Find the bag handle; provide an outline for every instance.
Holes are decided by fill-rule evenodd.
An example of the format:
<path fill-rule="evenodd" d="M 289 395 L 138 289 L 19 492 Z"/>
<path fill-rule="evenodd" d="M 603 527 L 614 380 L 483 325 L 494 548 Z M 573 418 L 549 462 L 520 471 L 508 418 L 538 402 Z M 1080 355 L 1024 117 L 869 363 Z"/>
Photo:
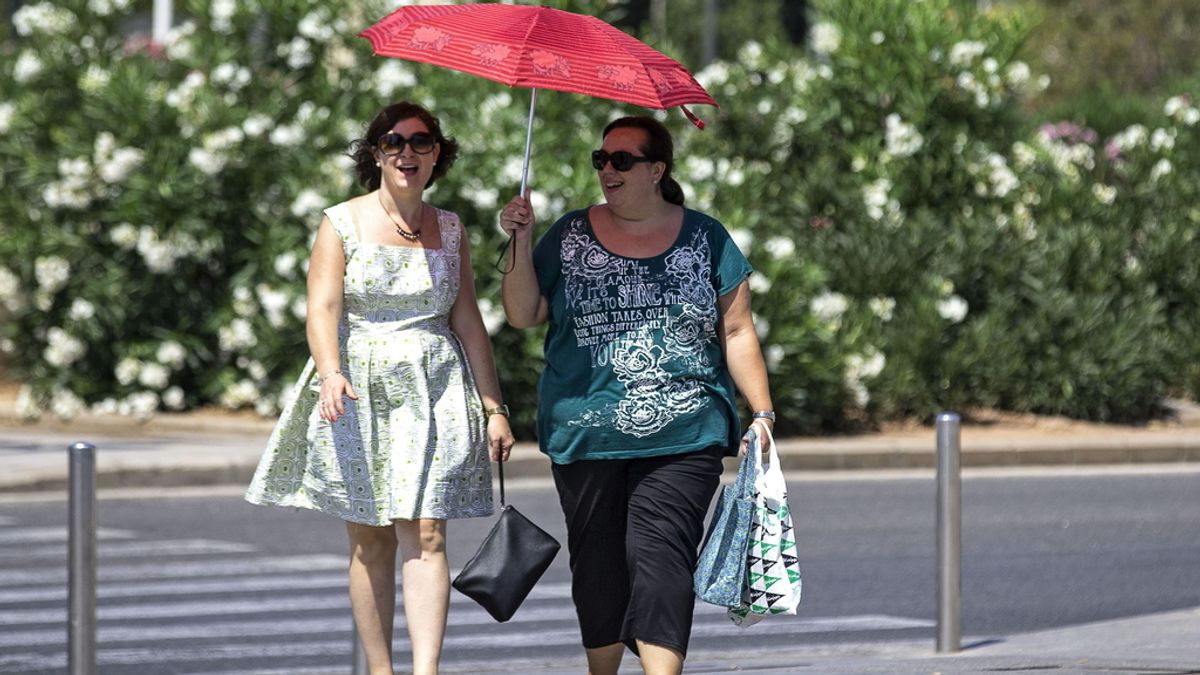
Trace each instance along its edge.
<path fill-rule="evenodd" d="M 506 506 L 505 496 L 504 473 L 503 467 L 505 462 L 499 460 L 498 465 L 499 488 L 501 507 Z"/>

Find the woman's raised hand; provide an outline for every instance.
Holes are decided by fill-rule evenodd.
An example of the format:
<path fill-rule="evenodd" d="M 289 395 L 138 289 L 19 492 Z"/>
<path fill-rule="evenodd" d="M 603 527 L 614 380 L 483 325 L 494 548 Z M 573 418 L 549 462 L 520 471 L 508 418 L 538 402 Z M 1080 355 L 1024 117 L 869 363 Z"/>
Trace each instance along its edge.
<path fill-rule="evenodd" d="M 535 219 L 532 206 L 526 193 L 526 197 L 518 196 L 513 197 L 500 212 L 500 227 L 516 239 L 524 239 L 530 237 Z"/>

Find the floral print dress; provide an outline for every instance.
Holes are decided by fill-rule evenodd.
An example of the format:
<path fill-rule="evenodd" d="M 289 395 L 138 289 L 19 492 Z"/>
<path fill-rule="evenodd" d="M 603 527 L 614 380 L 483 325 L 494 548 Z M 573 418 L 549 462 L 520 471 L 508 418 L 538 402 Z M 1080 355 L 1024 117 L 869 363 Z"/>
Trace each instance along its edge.
<path fill-rule="evenodd" d="M 483 407 L 460 342 L 449 327 L 449 315 L 459 289 L 461 224 L 455 214 L 438 209 L 441 248 L 435 249 L 360 243 L 347 202 L 325 211 L 342 241 L 346 261 L 343 312 L 339 327 L 341 369 L 354 388 L 359 400 L 344 399 L 346 413 L 333 423 L 321 419 L 317 410 L 319 386 L 311 357 L 283 410 L 245 497 L 251 503 L 315 509 L 356 523 L 383 526 L 397 519 L 478 517 L 493 514 L 492 488 Z"/>

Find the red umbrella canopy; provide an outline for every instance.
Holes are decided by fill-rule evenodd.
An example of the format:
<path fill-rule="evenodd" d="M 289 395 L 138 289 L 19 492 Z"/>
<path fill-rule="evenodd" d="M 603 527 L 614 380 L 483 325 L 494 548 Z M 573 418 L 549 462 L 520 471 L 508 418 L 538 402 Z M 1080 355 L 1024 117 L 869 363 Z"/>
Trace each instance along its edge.
<path fill-rule="evenodd" d="M 402 7 L 359 34 L 370 41 L 376 54 L 439 65 L 486 78 L 512 86 L 549 89 L 582 94 L 661 109 L 692 103 L 718 105 L 683 65 L 597 18 L 545 7 L 498 4 L 465 4 L 461 5 L 416 5 Z"/>

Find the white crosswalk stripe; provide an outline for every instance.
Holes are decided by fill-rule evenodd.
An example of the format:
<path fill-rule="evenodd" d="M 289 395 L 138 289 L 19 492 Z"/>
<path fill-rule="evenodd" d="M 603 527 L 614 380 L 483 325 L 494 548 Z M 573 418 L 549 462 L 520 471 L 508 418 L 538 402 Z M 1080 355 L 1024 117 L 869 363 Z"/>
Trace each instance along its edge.
<path fill-rule="evenodd" d="M 256 555 L 253 545 L 204 539 L 149 540 L 127 530 L 108 530 L 103 540 L 99 567 L 97 653 L 101 672 L 139 673 L 185 672 L 202 675 L 316 675 L 349 670 L 352 628 L 346 584 L 347 561 L 343 555 L 321 554 L 286 556 Z M 0 552 L 0 575 L 0 673 L 49 674 L 66 669 L 66 588 L 65 549 L 49 545 L 60 540 L 60 529 L 19 527 L 9 519 L 0 523 L 0 537 L 14 545 Z M 512 620 L 499 625 L 469 598 L 453 592 L 443 659 L 447 672 L 524 672 L 544 661 L 530 661 L 530 654 L 552 654 L 561 659 L 583 658 L 568 581 L 548 580 L 539 584 Z M 801 635 L 930 629 L 932 621 L 881 615 L 845 617 L 779 617 L 771 620 L 769 636 L 777 640 Z M 731 625 L 722 608 L 697 604 L 692 643 L 713 647 L 729 641 L 769 634 L 760 628 L 744 630 Z M 394 646 L 400 664 L 410 648 L 403 611 L 397 614 Z"/>
<path fill-rule="evenodd" d="M 0 530 L 0 545 L 8 545 L 50 542 L 64 542 L 68 540 L 69 533 L 66 527 L 45 527 L 41 528 L 17 528 Z M 126 530 L 103 528 L 97 528 L 96 533 L 97 539 L 102 541 L 108 539 L 131 539 L 135 537 L 136 533 Z"/>

